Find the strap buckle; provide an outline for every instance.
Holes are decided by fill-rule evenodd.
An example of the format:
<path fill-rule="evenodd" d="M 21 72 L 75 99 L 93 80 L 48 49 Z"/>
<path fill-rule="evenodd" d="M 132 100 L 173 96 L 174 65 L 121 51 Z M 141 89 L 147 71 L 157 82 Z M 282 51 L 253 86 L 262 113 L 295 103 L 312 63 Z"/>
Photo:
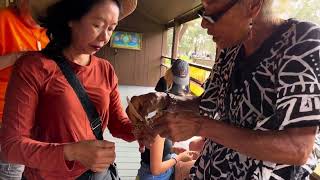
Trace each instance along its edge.
<path fill-rule="evenodd" d="M 94 119 L 93 122 L 90 123 L 90 125 L 93 131 L 99 127 L 99 126 L 103 126 L 102 125 L 100 118 L 101 117 L 98 117 Z"/>

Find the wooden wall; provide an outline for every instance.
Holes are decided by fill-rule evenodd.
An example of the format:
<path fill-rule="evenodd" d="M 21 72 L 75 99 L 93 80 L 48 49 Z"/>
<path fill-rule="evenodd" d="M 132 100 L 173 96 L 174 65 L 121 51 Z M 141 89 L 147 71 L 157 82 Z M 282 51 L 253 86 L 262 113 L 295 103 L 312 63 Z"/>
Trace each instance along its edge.
<path fill-rule="evenodd" d="M 153 22 L 146 18 L 138 12 L 136 12 L 121 22 L 120 23 L 117 29 L 118 30 L 142 33 L 142 50 L 136 50 L 116 49 L 110 48 L 109 44 L 97 54 L 107 59 L 111 62 L 114 67 L 116 72 L 119 79 L 119 83 L 125 85 L 153 86 L 155 86 L 160 77 L 161 71 L 160 65 L 161 63 L 163 33 L 164 28 L 165 27 Z"/>
<path fill-rule="evenodd" d="M 6 3 L 6 0 L 0 0 L 0 8 L 1 8 L 5 7 Z"/>
<path fill-rule="evenodd" d="M 0 0 L 0 8 L 6 7 L 6 6 L 10 5 L 15 4 L 16 0 Z"/>

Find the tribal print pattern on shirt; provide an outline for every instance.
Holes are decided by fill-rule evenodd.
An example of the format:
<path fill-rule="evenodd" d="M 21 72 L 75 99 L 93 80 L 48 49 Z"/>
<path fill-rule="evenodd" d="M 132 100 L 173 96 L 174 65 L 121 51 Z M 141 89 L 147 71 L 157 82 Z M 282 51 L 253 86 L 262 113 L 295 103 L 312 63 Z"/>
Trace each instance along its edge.
<path fill-rule="evenodd" d="M 200 105 L 200 114 L 214 120 L 223 121 L 238 127 L 262 131 L 281 130 L 288 128 L 299 127 L 318 126 L 320 121 L 320 32 L 320 28 L 313 24 L 290 19 L 270 36 L 259 49 L 251 56 L 243 60 L 243 45 L 223 50 L 212 71 L 210 76 L 205 85 L 205 89 Z M 207 139 L 200 155 L 190 173 L 191 179 L 214 179 L 247 180 L 251 179 L 268 180 L 295 180 L 308 179 L 317 162 L 317 158 L 314 152 L 310 156 L 306 164 L 302 166 L 293 166 L 258 160 L 254 159 L 218 144 L 211 140 Z"/>

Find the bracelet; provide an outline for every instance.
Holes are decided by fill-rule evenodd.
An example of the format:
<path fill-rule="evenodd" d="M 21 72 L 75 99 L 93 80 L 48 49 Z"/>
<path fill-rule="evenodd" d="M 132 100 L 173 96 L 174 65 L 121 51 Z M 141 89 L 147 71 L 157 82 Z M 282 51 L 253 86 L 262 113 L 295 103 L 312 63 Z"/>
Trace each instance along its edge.
<path fill-rule="evenodd" d="M 177 160 L 175 157 L 172 157 L 173 160 L 175 160 L 175 164 L 173 165 L 176 165 L 178 161 Z"/>

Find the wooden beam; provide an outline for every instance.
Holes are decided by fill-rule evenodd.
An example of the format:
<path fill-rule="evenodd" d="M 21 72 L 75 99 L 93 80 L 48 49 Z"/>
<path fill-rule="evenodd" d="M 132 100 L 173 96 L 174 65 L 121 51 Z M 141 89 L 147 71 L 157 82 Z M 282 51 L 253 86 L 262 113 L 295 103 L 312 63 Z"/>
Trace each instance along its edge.
<path fill-rule="evenodd" d="M 142 9 L 138 8 L 137 7 L 137 11 L 142 14 L 142 15 L 146 17 L 150 20 L 156 24 L 162 24 L 160 20 L 153 16 L 148 13 Z"/>
<path fill-rule="evenodd" d="M 179 44 L 180 34 L 182 27 L 182 25 L 178 23 L 176 23 L 176 25 L 174 27 L 173 37 L 172 48 L 172 57 L 170 58 L 175 59 L 177 59 L 178 53 L 178 48 Z"/>
<path fill-rule="evenodd" d="M 202 5 L 198 5 L 198 6 L 183 14 L 178 16 L 171 21 L 166 24 L 165 27 L 168 28 L 166 29 L 171 28 L 175 26 L 175 23 L 182 24 L 184 24 L 185 23 L 193 20 L 199 18 L 198 14 L 197 13 L 202 7 Z"/>

